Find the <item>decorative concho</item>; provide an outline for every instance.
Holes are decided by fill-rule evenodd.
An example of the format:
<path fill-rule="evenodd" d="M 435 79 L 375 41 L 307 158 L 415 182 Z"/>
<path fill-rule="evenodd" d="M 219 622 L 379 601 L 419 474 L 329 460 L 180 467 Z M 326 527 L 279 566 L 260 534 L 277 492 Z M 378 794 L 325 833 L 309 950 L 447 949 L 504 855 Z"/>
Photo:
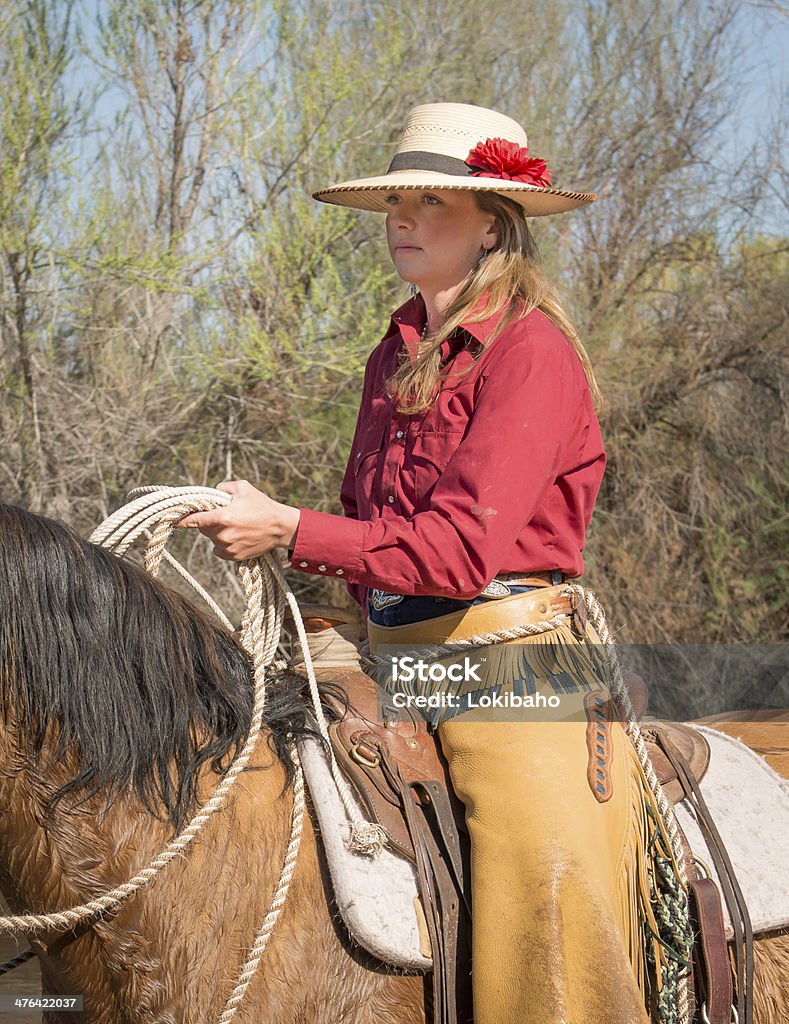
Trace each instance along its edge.
<path fill-rule="evenodd" d="M 512 591 L 506 584 L 498 580 L 494 579 L 481 591 L 481 596 L 496 599 L 507 597 L 511 595 Z"/>
<path fill-rule="evenodd" d="M 373 589 L 371 601 L 374 610 L 381 611 L 388 607 L 399 604 L 403 601 L 404 596 L 399 594 L 393 594 L 385 592 L 379 589 Z"/>

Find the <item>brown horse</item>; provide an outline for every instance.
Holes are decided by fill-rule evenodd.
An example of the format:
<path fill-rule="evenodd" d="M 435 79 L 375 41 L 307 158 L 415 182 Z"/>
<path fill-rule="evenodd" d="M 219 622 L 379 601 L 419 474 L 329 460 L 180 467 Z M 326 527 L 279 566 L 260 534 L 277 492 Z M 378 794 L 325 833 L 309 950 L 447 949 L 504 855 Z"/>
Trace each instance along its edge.
<path fill-rule="evenodd" d="M 0 503 L 0 886 L 14 911 L 39 913 L 81 904 L 127 880 L 157 855 L 196 806 L 209 796 L 250 727 L 251 712 L 249 659 L 229 633 L 133 565 L 85 542 L 61 525 Z M 100 1024 L 206 1024 L 218 1019 L 275 889 L 288 837 L 293 793 L 282 761 L 287 741 L 306 727 L 293 679 L 283 675 L 269 700 L 265 730 L 252 767 L 241 776 L 222 813 L 214 816 L 185 854 L 112 916 L 66 933 L 52 932 L 35 937 L 44 993 L 83 994 L 85 1011 L 73 1020 Z M 236 1019 L 266 1024 L 283 1022 L 416 1024 L 425 1020 L 425 979 L 392 973 L 348 942 L 329 902 L 315 832 L 307 822 L 289 898 Z M 763 976 L 757 995 L 757 1024 L 785 1021 L 787 998 Z M 789 979 L 789 937 L 764 942 L 758 966 Z"/>

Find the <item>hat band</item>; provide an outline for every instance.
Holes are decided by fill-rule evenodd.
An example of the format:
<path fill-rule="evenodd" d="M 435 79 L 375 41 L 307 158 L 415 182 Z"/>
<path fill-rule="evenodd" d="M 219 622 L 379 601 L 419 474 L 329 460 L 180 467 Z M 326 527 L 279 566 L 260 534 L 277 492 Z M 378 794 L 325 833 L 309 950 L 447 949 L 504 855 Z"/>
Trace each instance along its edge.
<path fill-rule="evenodd" d="M 390 164 L 387 173 L 406 170 L 423 170 L 459 176 L 470 176 L 473 172 L 471 167 L 462 160 L 448 156 L 424 151 L 407 151 L 396 155 Z"/>

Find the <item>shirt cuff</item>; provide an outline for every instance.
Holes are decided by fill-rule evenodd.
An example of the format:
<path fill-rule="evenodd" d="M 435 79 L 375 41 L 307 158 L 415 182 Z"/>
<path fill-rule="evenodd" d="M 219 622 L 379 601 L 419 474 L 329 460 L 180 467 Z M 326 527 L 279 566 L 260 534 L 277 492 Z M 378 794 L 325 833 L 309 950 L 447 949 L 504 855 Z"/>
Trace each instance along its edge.
<path fill-rule="evenodd" d="M 302 508 L 295 545 L 290 562 L 291 567 L 305 573 L 325 576 L 338 577 L 352 584 L 361 570 L 361 553 L 366 525 L 358 520 Z"/>

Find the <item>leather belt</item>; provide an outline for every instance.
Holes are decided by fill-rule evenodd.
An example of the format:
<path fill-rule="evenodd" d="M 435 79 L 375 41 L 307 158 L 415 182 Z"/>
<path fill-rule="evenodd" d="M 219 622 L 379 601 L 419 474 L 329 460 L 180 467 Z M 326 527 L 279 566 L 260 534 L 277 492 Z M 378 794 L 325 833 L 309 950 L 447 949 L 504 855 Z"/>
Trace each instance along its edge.
<path fill-rule="evenodd" d="M 511 596 L 511 587 L 527 586 L 533 588 L 545 588 L 560 585 L 564 582 L 565 578 L 564 574 L 557 570 L 546 570 L 527 575 L 523 573 L 513 572 L 498 574 L 481 592 L 480 596 L 489 599 L 500 599 Z"/>
<path fill-rule="evenodd" d="M 516 572 L 498 573 L 495 578 L 497 581 L 519 585 L 544 587 L 558 585 L 565 582 L 566 576 L 557 570 L 545 570 L 532 572 Z"/>
<path fill-rule="evenodd" d="M 577 604 L 572 593 L 565 586 L 556 586 L 479 604 L 443 616 L 399 626 L 384 627 L 367 620 L 368 636 L 373 654 L 380 644 L 411 644 L 449 642 L 524 624 L 547 621 L 558 615 L 576 616 Z M 584 627 L 578 622 L 579 631 Z"/>
<path fill-rule="evenodd" d="M 530 573 L 516 572 L 500 573 L 481 591 L 480 596 L 490 599 L 500 599 L 512 596 L 508 585 L 537 587 L 543 588 L 562 584 L 566 578 L 564 574 L 557 570 L 546 570 Z M 376 588 L 371 591 L 371 602 L 374 609 L 380 611 L 403 602 L 405 595 L 386 592 L 380 589 Z"/>

